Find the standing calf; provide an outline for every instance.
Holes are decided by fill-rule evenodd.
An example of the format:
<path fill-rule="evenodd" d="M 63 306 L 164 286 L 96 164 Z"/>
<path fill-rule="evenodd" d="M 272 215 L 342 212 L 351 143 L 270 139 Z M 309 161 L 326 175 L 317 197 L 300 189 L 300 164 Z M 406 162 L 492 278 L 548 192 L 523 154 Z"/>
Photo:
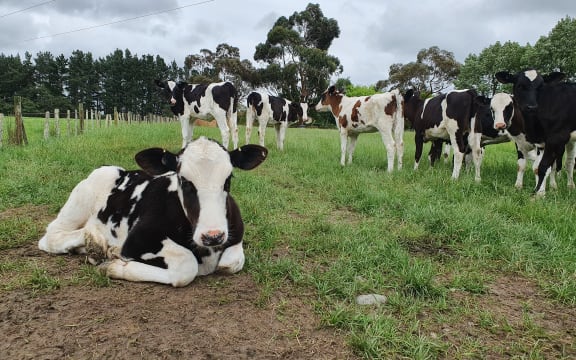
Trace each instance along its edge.
<path fill-rule="evenodd" d="M 514 97 L 526 122 L 526 132 L 528 141 L 539 145 L 543 150 L 542 158 L 538 166 L 538 180 L 534 191 L 536 195 L 541 196 L 545 194 L 546 178 L 552 170 L 553 164 L 561 158 L 566 150 L 566 168 L 568 176 L 567 186 L 574 189 L 573 173 L 576 153 L 576 84 L 559 82 L 564 79 L 565 74 L 556 72 L 543 76 L 535 70 L 530 69 L 513 74 L 506 72 L 500 72 L 495 75 L 499 82 L 513 84 L 513 91 Z"/>
<path fill-rule="evenodd" d="M 258 135 L 260 145 L 264 147 L 266 126 L 269 122 L 275 126 L 277 147 L 279 150 L 283 150 L 286 130 L 289 124 L 296 122 L 299 118 L 300 124 L 308 123 L 308 117 L 307 112 L 308 108 L 308 104 L 304 103 L 297 103 L 278 97 L 257 92 L 251 92 L 247 99 L 246 124 L 246 143 L 250 142 L 253 121 L 257 118 L 259 125 Z"/>
<path fill-rule="evenodd" d="M 348 97 L 337 90 L 334 86 L 330 86 L 321 96 L 320 100 L 315 107 L 317 111 L 330 111 L 335 119 L 340 134 L 341 144 L 341 158 L 340 162 L 343 167 L 346 163 L 346 152 L 348 148 L 348 164 L 352 164 L 352 159 L 358 135 L 363 133 L 379 131 L 386 149 L 388 162 L 387 167 L 388 172 L 393 171 L 395 154 L 397 153 L 398 170 L 402 168 L 404 123 L 403 108 L 403 98 L 398 90 L 370 96 Z"/>
<path fill-rule="evenodd" d="M 228 148 L 230 134 L 231 134 L 234 148 L 235 150 L 238 146 L 237 109 L 238 97 L 237 92 L 233 84 L 229 82 L 213 83 L 206 85 L 193 85 L 185 82 L 163 81 L 156 80 L 156 85 L 162 89 L 164 95 L 169 101 L 173 113 L 179 117 L 181 124 L 183 143 L 183 147 L 192 140 L 193 134 L 193 121 L 192 116 L 203 119 L 207 119 L 210 115 L 214 117 L 220 130 L 224 147 Z"/>
<path fill-rule="evenodd" d="M 418 168 L 423 149 L 424 142 L 432 141 L 431 162 L 439 158 L 442 148 L 442 142 L 449 141 L 454 151 L 454 156 L 452 178 L 456 180 L 459 176 L 466 146 L 466 137 L 470 130 L 470 122 L 476 110 L 475 99 L 477 93 L 473 90 L 456 90 L 424 100 L 420 99 L 418 94 L 409 89 L 404 96 L 406 118 L 411 122 L 415 132 L 415 162 L 414 169 Z M 477 162 L 478 153 L 473 153 L 473 157 Z"/>
<path fill-rule="evenodd" d="M 515 103 L 511 95 L 504 93 L 497 93 L 491 98 L 487 98 L 483 96 L 478 96 L 476 100 L 478 107 L 471 125 L 471 131 L 468 138 L 471 150 L 483 154 L 482 149 L 487 145 L 496 144 L 512 141 L 515 143 L 517 155 L 517 175 L 515 185 L 516 188 L 523 188 L 523 179 L 526 166 L 526 160 L 531 160 L 536 168 L 539 160 L 538 151 L 537 146 L 527 140 L 525 128 L 525 122 L 522 114 Z M 480 169 L 483 156 L 482 154 L 475 166 L 476 179 L 480 179 Z"/>

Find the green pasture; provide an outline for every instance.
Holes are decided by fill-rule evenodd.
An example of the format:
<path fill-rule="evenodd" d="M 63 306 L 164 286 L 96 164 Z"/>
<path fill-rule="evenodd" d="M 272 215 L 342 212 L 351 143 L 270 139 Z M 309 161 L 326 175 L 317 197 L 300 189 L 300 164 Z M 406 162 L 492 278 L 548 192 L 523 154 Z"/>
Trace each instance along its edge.
<path fill-rule="evenodd" d="M 532 318 L 528 303 L 522 325 L 509 324 L 495 311 L 478 306 L 487 296 L 489 286 L 503 277 L 529 280 L 556 309 L 573 309 L 576 305 L 576 255 L 575 192 L 567 189 L 564 171 L 559 177 L 559 190 L 549 190 L 543 199 L 532 198 L 533 175 L 527 171 L 524 190 L 515 190 L 516 156 L 513 144 L 494 145 L 486 150 L 481 183 L 474 182 L 472 171 L 463 170 L 459 181 L 450 180 L 451 166 L 442 162 L 431 169 L 424 158 L 418 171 L 413 171 L 414 133 L 405 133 L 404 169 L 387 174 L 385 151 L 379 134 L 364 134 L 359 137 L 353 165 L 341 168 L 339 137 L 336 130 L 289 128 L 283 153 L 276 149 L 273 129 L 268 129 L 266 141 L 270 151 L 267 161 L 253 171 L 236 170 L 231 190 L 241 208 L 246 225 L 245 243 L 247 261 L 245 269 L 258 283 L 262 307 L 278 289 L 302 294 L 314 305 L 322 326 L 339 329 L 357 354 L 367 359 L 405 358 L 409 359 L 448 358 L 567 358 L 576 353 L 576 345 L 560 341 L 558 334 L 541 330 Z M 60 138 L 43 139 L 43 119 L 25 119 L 29 145 L 18 147 L 8 144 L 5 138 L 0 151 L 0 250 L 15 248 L 38 240 L 47 224 L 18 209 L 37 207 L 46 211 L 45 218 L 54 217 L 74 185 L 100 164 L 113 164 L 135 169 L 134 154 L 146 147 L 163 147 L 176 151 L 181 143 L 179 123 L 123 125 L 90 129 L 80 136 L 67 136 L 64 129 Z M 46 276 L 37 265 L 13 259 L 0 262 L 0 274 L 10 272 L 15 278 L 0 291 L 19 289 L 56 291 L 63 280 Z M 475 322 L 480 334 L 489 334 L 492 342 L 462 333 L 456 342 L 441 332 L 446 328 L 459 329 L 463 322 Z M 380 306 L 359 306 L 354 299 L 360 294 L 384 294 L 388 300 Z M 78 277 L 77 282 L 116 286 L 87 268 Z M 194 134 L 220 139 L 218 129 L 196 127 Z M 244 127 L 240 127 L 240 143 L 244 144 Z M 251 141 L 257 142 L 256 128 Z M 13 218 L 2 214 L 18 213 Z"/>

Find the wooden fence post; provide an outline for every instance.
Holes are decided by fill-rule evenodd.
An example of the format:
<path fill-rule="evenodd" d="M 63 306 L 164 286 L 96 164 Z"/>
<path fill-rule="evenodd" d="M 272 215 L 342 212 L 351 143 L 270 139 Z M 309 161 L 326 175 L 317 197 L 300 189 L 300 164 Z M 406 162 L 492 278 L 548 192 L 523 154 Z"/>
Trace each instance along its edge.
<path fill-rule="evenodd" d="M 14 96 L 14 103 L 15 125 L 16 128 L 15 133 L 15 144 L 17 145 L 28 144 L 28 142 L 22 117 L 21 98 L 20 96 Z"/>
<path fill-rule="evenodd" d="M 71 111 L 69 110 L 67 110 L 67 135 L 70 136 L 71 136 Z"/>
<path fill-rule="evenodd" d="M 84 116 L 85 116 L 82 103 L 80 103 L 78 104 L 79 122 L 79 133 L 83 133 L 84 131 Z"/>
<path fill-rule="evenodd" d="M 61 133 L 60 135 L 59 115 L 59 109 L 57 108 L 55 109 L 54 110 L 54 115 L 56 131 L 56 137 L 60 137 Z"/>
<path fill-rule="evenodd" d="M 0 147 L 2 147 L 3 135 L 3 126 L 4 114 L 2 113 L 0 113 Z"/>
<path fill-rule="evenodd" d="M 117 127 L 119 120 L 119 115 L 117 109 L 117 107 L 114 107 L 113 114 L 114 119 L 114 123 Z"/>
<path fill-rule="evenodd" d="M 48 140 L 50 131 L 50 122 L 49 124 L 50 116 L 50 112 L 48 111 L 45 112 L 44 132 L 44 139 L 47 140 Z"/>

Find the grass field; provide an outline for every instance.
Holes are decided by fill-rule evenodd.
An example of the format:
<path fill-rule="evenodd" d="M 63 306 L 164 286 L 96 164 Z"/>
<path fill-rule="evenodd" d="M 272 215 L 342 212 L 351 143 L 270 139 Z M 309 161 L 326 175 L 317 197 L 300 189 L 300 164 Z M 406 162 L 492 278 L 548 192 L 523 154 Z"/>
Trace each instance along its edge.
<path fill-rule="evenodd" d="M 576 258 L 575 192 L 567 190 L 564 171 L 559 177 L 559 190 L 549 190 L 543 199 L 532 198 L 533 176 L 527 172 L 524 190 L 514 189 L 516 162 L 513 144 L 494 145 L 486 150 L 481 183 L 474 183 L 472 171 L 463 171 L 458 181 L 450 180 L 451 166 L 442 162 L 431 169 L 424 160 L 418 171 L 413 171 L 413 132 L 405 133 L 404 170 L 386 173 L 385 149 L 378 134 L 360 135 L 352 166 L 340 167 L 339 136 L 335 130 L 289 128 L 287 133 L 284 153 L 276 150 L 273 130 L 267 132 L 268 160 L 252 172 L 236 171 L 231 190 L 242 210 L 246 225 L 246 270 L 258 283 L 262 305 L 279 289 L 301 293 L 313 302 L 322 326 L 340 329 L 356 354 L 369 359 L 400 357 L 407 358 L 568 358 L 575 356 Z M 44 226 L 25 216 L 1 216 L 16 208 L 42 206 L 49 209 L 48 219 L 55 215 L 76 183 L 98 165 L 113 164 L 135 169 L 133 154 L 147 147 L 164 147 L 176 151 L 181 143 L 179 124 L 137 124 L 91 130 L 80 136 L 42 139 L 42 124 L 26 122 L 30 145 L 22 147 L 4 145 L 0 150 L 0 251 L 38 241 Z M 14 278 L 3 284 L 3 292 L 14 288 L 51 291 L 59 280 L 38 276 L 38 270 L 16 259 L 0 263 L 0 275 L 9 271 Z M 378 306 L 358 306 L 354 298 L 362 294 L 383 294 L 388 302 Z M 566 315 L 557 327 L 546 324 L 552 310 Z M 221 139 L 217 129 L 195 128 L 195 134 Z M 240 140 L 245 137 L 241 126 Z"/>

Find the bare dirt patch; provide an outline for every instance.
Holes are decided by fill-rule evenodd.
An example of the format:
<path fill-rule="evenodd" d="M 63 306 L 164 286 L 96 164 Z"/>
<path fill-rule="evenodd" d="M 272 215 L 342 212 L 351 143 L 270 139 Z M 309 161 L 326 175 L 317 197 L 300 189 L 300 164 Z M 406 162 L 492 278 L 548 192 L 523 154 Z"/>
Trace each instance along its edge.
<path fill-rule="evenodd" d="M 52 291 L 35 293 L 27 289 L 3 290 L 0 302 L 0 331 L 4 338 L 0 346 L 1 357 L 8 359 L 126 359 L 130 358 L 159 359 L 345 359 L 354 358 L 343 337 L 332 330 L 320 328 L 319 318 L 314 314 L 308 299 L 288 293 L 276 293 L 272 299 L 261 301 L 259 287 L 246 272 L 232 276 L 216 275 L 198 278 L 188 287 L 178 289 L 163 285 L 114 281 L 112 286 L 103 288 L 93 286 L 68 284 Z M 0 255 L 0 261 L 18 258 L 37 264 L 53 276 L 66 278 L 83 266 L 82 256 L 51 256 L 36 249 L 36 243 L 24 247 L 3 251 Z M 0 281 L 2 288 L 10 280 L 3 277 Z"/>

